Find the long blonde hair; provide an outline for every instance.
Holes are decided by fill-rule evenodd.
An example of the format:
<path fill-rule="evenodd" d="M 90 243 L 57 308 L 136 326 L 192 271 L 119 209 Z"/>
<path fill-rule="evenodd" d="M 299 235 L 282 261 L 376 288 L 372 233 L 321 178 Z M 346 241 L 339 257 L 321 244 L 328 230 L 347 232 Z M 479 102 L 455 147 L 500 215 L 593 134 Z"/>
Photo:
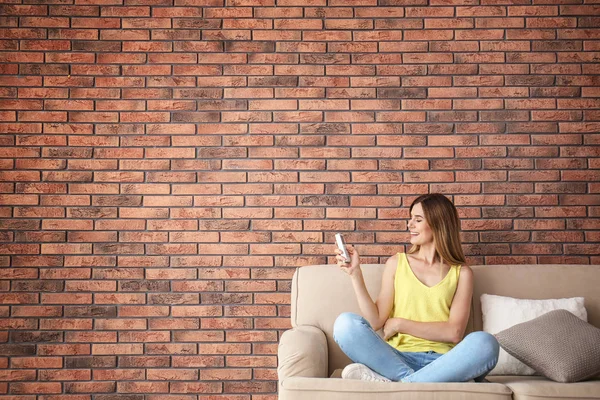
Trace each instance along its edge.
<path fill-rule="evenodd" d="M 440 257 L 450 265 L 461 265 L 466 262 L 460 238 L 460 223 L 457 210 L 453 203 L 443 195 L 438 193 L 422 195 L 415 199 L 411 205 L 409 211 L 411 212 L 415 205 L 421 203 L 425 218 L 432 231 L 436 247 L 436 251 Z M 408 251 L 409 255 L 419 250 L 420 246 L 414 244 Z"/>

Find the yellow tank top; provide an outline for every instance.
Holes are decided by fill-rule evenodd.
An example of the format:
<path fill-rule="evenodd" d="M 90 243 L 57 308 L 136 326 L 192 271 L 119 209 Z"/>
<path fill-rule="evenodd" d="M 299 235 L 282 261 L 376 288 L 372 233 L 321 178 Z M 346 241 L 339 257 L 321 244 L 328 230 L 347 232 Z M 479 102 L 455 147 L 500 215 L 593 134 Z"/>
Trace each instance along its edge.
<path fill-rule="evenodd" d="M 435 286 L 429 287 L 424 284 L 416 277 L 411 268 L 405 253 L 398 253 L 398 264 L 395 276 L 394 285 L 395 289 L 394 304 L 390 317 L 407 319 L 422 322 L 441 322 L 448 321 L 452 301 L 456 291 L 461 265 L 453 265 L 445 277 Z M 436 342 L 402 333 L 400 333 L 387 340 L 390 345 L 403 352 L 423 352 L 432 351 L 442 354 L 446 353 L 454 347 L 454 343 Z"/>

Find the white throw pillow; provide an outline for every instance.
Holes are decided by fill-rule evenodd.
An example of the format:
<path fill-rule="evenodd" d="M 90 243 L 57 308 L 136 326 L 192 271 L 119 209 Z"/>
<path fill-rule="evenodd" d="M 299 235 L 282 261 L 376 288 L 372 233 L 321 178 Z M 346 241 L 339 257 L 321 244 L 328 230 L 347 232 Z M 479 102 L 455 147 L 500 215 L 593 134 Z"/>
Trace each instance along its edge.
<path fill-rule="evenodd" d="M 564 309 L 572 313 L 581 319 L 587 322 L 587 314 L 584 304 L 584 298 L 580 297 L 557 299 L 536 300 L 526 299 L 519 299 L 495 295 L 483 294 L 481 298 L 483 329 L 487 333 L 494 334 L 520 323 L 527 322 L 553 310 Z M 497 365 L 488 375 L 535 375 L 536 371 L 516 359 L 501 348 Z"/>

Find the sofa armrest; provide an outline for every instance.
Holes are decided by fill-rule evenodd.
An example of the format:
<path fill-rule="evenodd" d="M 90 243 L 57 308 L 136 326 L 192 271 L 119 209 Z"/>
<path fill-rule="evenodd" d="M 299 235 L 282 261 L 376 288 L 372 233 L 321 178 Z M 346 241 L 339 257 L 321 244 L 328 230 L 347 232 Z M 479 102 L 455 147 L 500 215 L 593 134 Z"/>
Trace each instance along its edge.
<path fill-rule="evenodd" d="M 280 339 L 278 350 L 278 377 L 280 382 L 289 377 L 311 377 L 326 378 L 328 373 L 328 351 L 327 342 L 324 332 L 313 326 L 303 325 L 284 332 Z"/>

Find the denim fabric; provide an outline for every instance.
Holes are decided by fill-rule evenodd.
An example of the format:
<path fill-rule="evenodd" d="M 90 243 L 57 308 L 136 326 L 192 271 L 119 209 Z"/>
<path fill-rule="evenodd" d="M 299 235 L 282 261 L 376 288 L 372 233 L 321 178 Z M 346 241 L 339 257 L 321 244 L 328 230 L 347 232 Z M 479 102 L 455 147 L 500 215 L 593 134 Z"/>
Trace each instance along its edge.
<path fill-rule="evenodd" d="M 364 318 L 352 313 L 343 313 L 335 320 L 333 335 L 336 342 L 347 356 L 354 362 L 363 364 L 379 374 L 384 376 L 393 381 L 410 382 L 465 382 L 471 380 L 481 381 L 495 366 L 498 360 L 499 345 L 495 337 L 485 332 L 474 332 L 468 335 L 450 351 L 445 354 L 439 354 L 431 351 L 427 352 L 401 352 L 391 346 L 378 335 Z"/>

